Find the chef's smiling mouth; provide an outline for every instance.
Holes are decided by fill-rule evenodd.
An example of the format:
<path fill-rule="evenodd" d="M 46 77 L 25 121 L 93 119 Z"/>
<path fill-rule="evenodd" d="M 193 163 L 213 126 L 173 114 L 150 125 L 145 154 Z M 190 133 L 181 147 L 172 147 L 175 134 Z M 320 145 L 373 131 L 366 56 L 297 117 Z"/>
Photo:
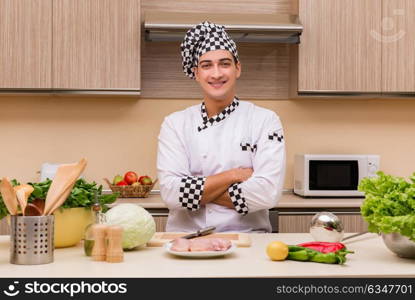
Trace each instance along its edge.
<path fill-rule="evenodd" d="M 208 84 L 216 88 L 219 88 L 223 86 L 227 81 L 219 81 L 217 82 L 208 82 Z"/>

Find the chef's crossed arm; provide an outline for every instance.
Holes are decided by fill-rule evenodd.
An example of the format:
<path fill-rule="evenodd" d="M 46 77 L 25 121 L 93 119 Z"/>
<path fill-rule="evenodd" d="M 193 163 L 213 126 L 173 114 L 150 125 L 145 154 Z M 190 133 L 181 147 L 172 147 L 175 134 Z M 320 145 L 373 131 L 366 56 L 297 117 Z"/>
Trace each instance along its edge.
<path fill-rule="evenodd" d="M 158 173 L 161 195 L 169 210 L 184 208 L 192 210 L 196 210 L 200 207 L 200 203 L 203 192 L 205 177 L 201 177 L 191 176 L 189 163 L 186 155 L 186 151 L 182 141 L 174 127 L 170 116 L 165 118 L 160 130 L 158 147 L 157 164 Z"/>
<path fill-rule="evenodd" d="M 278 116 L 274 113 L 270 113 L 262 125 L 262 127 L 258 134 L 259 138 L 257 145 L 257 150 L 253 160 L 253 173 L 251 177 L 245 181 L 237 183 L 230 187 L 229 192 L 232 199 L 232 190 L 238 190 L 233 200 L 234 204 L 237 199 L 240 204 L 241 202 L 240 198 L 243 198 L 248 208 L 248 214 L 259 210 L 268 209 L 275 207 L 282 192 L 284 177 L 285 179 L 285 165 L 286 161 L 285 140 L 282 125 Z"/>
<path fill-rule="evenodd" d="M 282 125 L 276 114 L 272 113 L 264 121 L 261 128 L 257 133 L 258 139 L 256 146 L 256 153 L 253 160 L 253 174 L 244 180 L 234 183 L 229 186 L 228 190 L 215 199 L 213 203 L 235 208 L 237 212 L 243 215 L 264 209 L 269 209 L 275 207 L 282 190 L 285 173 L 285 163 L 286 159 L 285 148 L 285 143 Z"/>

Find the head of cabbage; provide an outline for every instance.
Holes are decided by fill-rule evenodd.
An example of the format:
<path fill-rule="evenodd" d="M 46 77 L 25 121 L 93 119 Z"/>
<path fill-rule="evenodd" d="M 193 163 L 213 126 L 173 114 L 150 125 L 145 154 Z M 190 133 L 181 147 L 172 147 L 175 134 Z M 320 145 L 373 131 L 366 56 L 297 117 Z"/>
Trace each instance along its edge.
<path fill-rule="evenodd" d="M 135 204 L 126 203 L 122 204 L 118 204 L 106 212 L 106 223 L 110 225 L 118 225 L 123 228 L 122 249 L 132 249 L 136 247 L 145 245 L 153 236 L 156 230 L 156 227 L 154 219 L 144 208 Z"/>

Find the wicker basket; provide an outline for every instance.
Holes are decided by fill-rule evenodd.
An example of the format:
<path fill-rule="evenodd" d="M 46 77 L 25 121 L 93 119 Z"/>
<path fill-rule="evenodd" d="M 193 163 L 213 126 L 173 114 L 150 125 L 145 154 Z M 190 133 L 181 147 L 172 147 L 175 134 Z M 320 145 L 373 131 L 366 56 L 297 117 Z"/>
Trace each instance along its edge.
<path fill-rule="evenodd" d="M 116 192 L 119 193 L 120 197 L 123 198 L 144 198 L 148 197 L 149 194 L 157 181 L 157 179 L 150 185 L 127 186 L 121 186 L 113 185 L 107 178 L 103 178 L 107 183 L 112 191 L 112 192 Z"/>

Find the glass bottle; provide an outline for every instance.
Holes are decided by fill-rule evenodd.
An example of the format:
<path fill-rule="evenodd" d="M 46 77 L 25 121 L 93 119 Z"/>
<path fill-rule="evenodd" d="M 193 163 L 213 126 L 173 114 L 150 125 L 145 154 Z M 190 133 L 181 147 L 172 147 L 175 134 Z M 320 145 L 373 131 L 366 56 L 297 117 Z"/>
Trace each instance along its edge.
<path fill-rule="evenodd" d="M 97 192 L 98 191 L 95 191 L 94 198 L 94 203 L 91 208 L 94 215 L 93 220 L 93 222 L 86 227 L 84 237 L 84 252 L 86 256 L 91 256 L 93 245 L 94 247 L 94 242 L 92 232 L 92 226 L 96 224 L 105 224 L 106 222 L 105 214 L 101 212 L 101 206 L 98 201 Z"/>

